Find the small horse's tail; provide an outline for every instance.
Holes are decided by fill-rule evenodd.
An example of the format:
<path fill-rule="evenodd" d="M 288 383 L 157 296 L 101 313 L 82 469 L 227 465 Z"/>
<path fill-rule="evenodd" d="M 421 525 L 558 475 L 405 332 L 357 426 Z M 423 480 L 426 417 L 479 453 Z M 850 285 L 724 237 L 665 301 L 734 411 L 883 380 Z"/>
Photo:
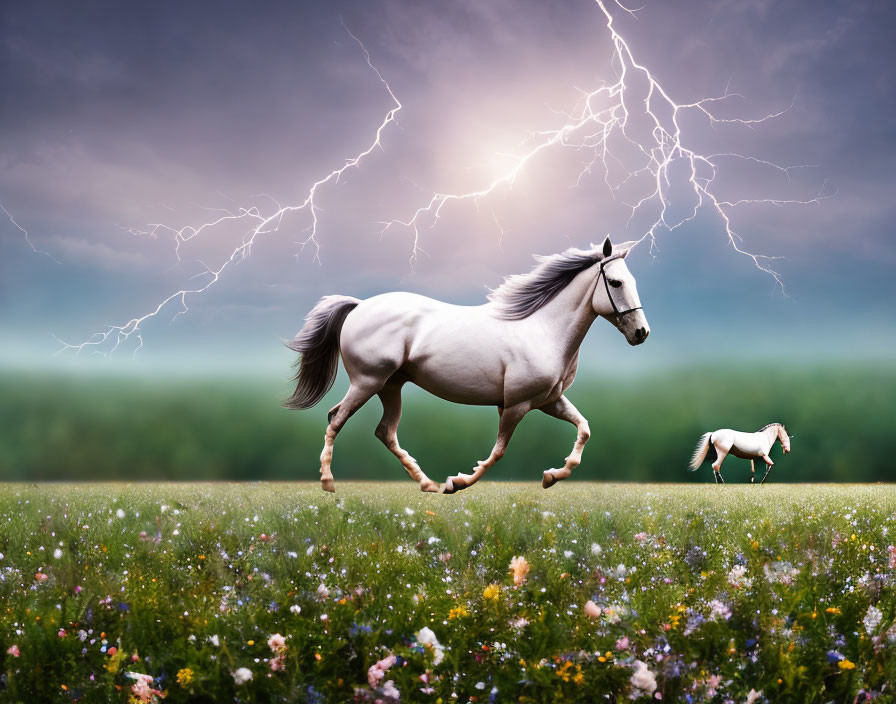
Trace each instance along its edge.
<path fill-rule="evenodd" d="M 314 307 L 307 316 L 303 328 L 292 341 L 285 343 L 287 347 L 302 355 L 297 362 L 298 370 L 294 378 L 297 383 L 295 391 L 283 404 L 288 409 L 308 409 L 318 403 L 334 383 L 337 372 L 339 355 L 339 336 L 346 317 L 361 301 L 349 296 L 332 295 L 323 297 Z"/>
<path fill-rule="evenodd" d="M 708 432 L 702 435 L 693 453 L 690 463 L 688 471 L 696 471 L 703 463 L 710 448 L 711 432 Z"/>

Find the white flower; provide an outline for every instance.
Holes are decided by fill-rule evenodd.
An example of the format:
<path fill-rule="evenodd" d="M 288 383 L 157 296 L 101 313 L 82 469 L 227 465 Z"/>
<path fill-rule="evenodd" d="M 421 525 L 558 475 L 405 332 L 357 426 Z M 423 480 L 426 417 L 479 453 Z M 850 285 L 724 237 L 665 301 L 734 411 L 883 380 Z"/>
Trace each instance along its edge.
<path fill-rule="evenodd" d="M 869 635 L 875 631 L 879 625 L 882 619 L 882 612 L 877 608 L 870 605 L 863 619 L 863 623 Z"/>
<path fill-rule="evenodd" d="M 428 647 L 432 648 L 434 655 L 433 665 L 438 666 L 444 658 L 444 651 L 435 634 L 429 627 L 423 627 L 416 635 L 417 644 L 423 647 Z"/>
<path fill-rule="evenodd" d="M 291 613 L 295 615 L 299 615 L 301 612 L 301 608 L 298 604 L 294 604 L 289 609 Z"/>
<path fill-rule="evenodd" d="M 216 647 L 219 647 L 220 643 L 219 636 L 216 634 L 213 635 L 208 637 L 207 640 L 211 644 Z"/>
<path fill-rule="evenodd" d="M 747 696 L 746 704 L 754 704 L 757 700 L 761 698 L 762 694 L 762 691 L 756 692 L 752 687 Z"/>
<path fill-rule="evenodd" d="M 318 600 L 323 601 L 327 599 L 330 595 L 330 591 L 324 583 L 321 583 L 317 589 L 317 596 Z"/>
<path fill-rule="evenodd" d="M 283 652 L 286 648 L 286 644 L 285 639 L 280 633 L 275 633 L 270 636 L 267 642 L 268 646 L 276 653 Z"/>
<path fill-rule="evenodd" d="M 592 554 L 596 556 L 599 556 L 603 551 L 602 547 L 597 543 L 596 542 L 591 544 L 591 548 L 590 549 Z"/>
<path fill-rule="evenodd" d="M 245 667 L 241 667 L 232 673 L 234 680 L 237 685 L 241 685 L 246 683 L 253 679 L 253 675 L 252 671 Z"/>
<path fill-rule="evenodd" d="M 747 568 L 743 565 L 736 565 L 728 572 L 728 582 L 733 586 L 738 588 L 747 589 L 751 587 L 753 580 L 746 576 L 747 572 Z"/>
<path fill-rule="evenodd" d="M 118 510 L 117 508 L 116 514 L 117 518 L 121 519 L 125 518 L 125 513 L 123 509 L 119 508 Z"/>
<path fill-rule="evenodd" d="M 59 559 L 63 556 L 63 552 L 60 548 L 56 548 L 54 551 L 53 556 L 55 559 Z"/>
<path fill-rule="evenodd" d="M 626 577 L 628 571 L 624 564 L 621 563 L 616 567 L 615 571 L 617 578 L 622 579 Z"/>
<path fill-rule="evenodd" d="M 721 601 L 717 599 L 715 599 L 710 602 L 710 619 L 715 621 L 720 620 L 729 620 L 732 614 L 729 607 Z"/>
<path fill-rule="evenodd" d="M 406 507 L 405 509 L 405 513 L 409 516 L 414 515 L 415 511 L 409 507 Z"/>
<path fill-rule="evenodd" d="M 564 556 L 564 557 L 568 559 L 573 557 L 574 553 L 571 551 L 567 550 L 563 552 Z"/>
<path fill-rule="evenodd" d="M 382 690 L 381 690 L 384 697 L 397 701 L 400 699 L 400 693 L 398 689 L 394 686 L 394 681 L 390 680 L 383 685 Z"/>
<path fill-rule="evenodd" d="M 649 670 L 646 664 L 639 660 L 634 661 L 634 672 L 630 679 L 631 685 L 641 692 L 651 694 L 656 690 L 657 686 L 655 674 Z"/>

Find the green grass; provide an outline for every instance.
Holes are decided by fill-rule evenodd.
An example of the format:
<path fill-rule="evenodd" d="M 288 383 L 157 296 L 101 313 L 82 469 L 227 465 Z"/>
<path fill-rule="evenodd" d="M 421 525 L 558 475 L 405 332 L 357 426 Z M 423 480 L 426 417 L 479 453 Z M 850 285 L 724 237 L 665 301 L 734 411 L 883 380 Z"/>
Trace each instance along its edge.
<path fill-rule="evenodd" d="M 0 487 L 0 702 L 127 702 L 134 694 L 128 672 L 148 674 L 147 702 L 157 689 L 170 702 L 310 702 L 387 701 L 393 686 L 405 702 L 619 702 L 662 695 L 663 701 L 744 702 L 752 689 L 766 702 L 852 702 L 862 688 L 891 703 L 896 675 L 896 601 L 893 597 L 896 487 L 879 485 L 734 486 L 564 483 L 545 492 L 536 484 L 484 482 L 456 496 L 423 495 L 412 485 L 339 482 L 335 497 L 310 484 L 13 484 Z M 398 658 L 373 689 L 367 670 L 391 654 Z M 531 566 L 525 580 L 516 586 L 508 566 L 519 555 Z M 419 645 L 424 626 L 432 630 L 440 647 Z M 285 636 L 285 649 L 276 651 L 267 642 L 275 632 Z M 247 667 L 253 679 L 239 685 L 232 674 Z M 601 610 L 595 619 L 584 612 L 589 600 Z"/>
<path fill-rule="evenodd" d="M 280 379 L 132 378 L 109 375 L 64 376 L 0 373 L 0 479 L 9 480 L 314 480 L 317 476 L 327 411 L 345 393 L 346 379 L 341 376 L 332 392 L 316 408 L 301 412 L 284 410 L 279 403 L 291 391 L 285 366 Z M 593 434 L 574 479 L 688 482 L 706 479 L 684 471 L 700 434 L 721 427 L 754 430 L 772 421 L 783 421 L 794 436 L 793 452 L 776 465 L 772 478 L 777 481 L 871 481 L 891 479 L 896 446 L 891 420 L 896 416 L 896 367 L 858 368 L 819 366 L 796 369 L 766 368 L 754 364 L 747 369 L 678 368 L 639 375 L 601 375 L 583 369 L 568 395 L 589 420 Z M 408 385 L 399 434 L 402 444 L 436 481 L 469 469 L 491 452 L 497 429 L 496 409 L 448 404 Z M 569 453 L 576 435 L 573 426 L 534 411 L 518 427 L 505 457 L 490 474 L 490 479 L 540 480 L 542 470 L 557 466 Z M 404 469 L 373 435 L 382 410 L 376 398 L 351 418 L 337 440 L 334 464 L 335 479 L 406 480 Z M 727 481 L 747 481 L 749 464 L 731 458 L 724 472 Z"/>

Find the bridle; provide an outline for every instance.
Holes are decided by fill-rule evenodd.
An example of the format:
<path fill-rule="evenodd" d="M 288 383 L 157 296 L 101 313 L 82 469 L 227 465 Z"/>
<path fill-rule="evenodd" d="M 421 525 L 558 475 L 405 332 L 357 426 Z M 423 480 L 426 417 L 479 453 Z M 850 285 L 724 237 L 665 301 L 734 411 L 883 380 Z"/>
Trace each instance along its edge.
<path fill-rule="evenodd" d="M 604 286 L 609 300 L 613 309 L 613 315 L 619 317 L 629 314 L 642 309 L 642 306 L 639 306 L 620 311 L 611 293 L 611 291 L 605 271 L 605 265 L 611 261 L 621 258 L 623 254 L 615 254 L 600 261 L 600 269 L 598 277 L 597 285 L 599 285 L 601 277 L 603 278 Z"/>

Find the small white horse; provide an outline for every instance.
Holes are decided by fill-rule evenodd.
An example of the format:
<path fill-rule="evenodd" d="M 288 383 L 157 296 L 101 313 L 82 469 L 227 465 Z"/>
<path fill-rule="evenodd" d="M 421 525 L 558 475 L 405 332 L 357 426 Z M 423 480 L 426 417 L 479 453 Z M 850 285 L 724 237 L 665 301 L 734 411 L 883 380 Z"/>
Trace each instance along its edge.
<path fill-rule="evenodd" d="M 766 473 L 760 483 L 764 483 L 774 463 L 768 455 L 776 439 L 781 442 L 784 453 L 790 452 L 790 437 L 782 423 L 770 423 L 754 433 L 747 433 L 726 429 L 721 429 L 706 433 L 701 437 L 691 459 L 689 471 L 696 471 L 703 463 L 712 448 L 710 459 L 717 483 L 724 483 L 720 471 L 722 463 L 729 453 L 736 457 L 750 460 L 751 474 L 751 483 L 755 483 L 755 460 L 762 459 L 767 465 Z"/>
<path fill-rule="evenodd" d="M 568 476 L 580 464 L 582 451 L 591 434 L 587 421 L 563 394 L 575 377 L 580 346 L 591 324 L 601 315 L 618 328 L 632 346 L 644 342 L 650 332 L 632 276 L 624 261 L 632 246 L 628 243 L 614 249 L 609 236 L 601 246 L 587 250 L 569 249 L 561 254 L 535 258 L 539 263 L 530 273 L 510 277 L 479 306 L 457 306 L 409 293 L 386 293 L 362 301 L 348 296 L 326 296 L 311 310 L 301 331 L 288 346 L 301 355 L 296 390 L 283 404 L 290 409 L 308 409 L 320 400 L 334 383 L 340 353 L 351 383 L 346 396 L 329 411 L 320 471 L 323 490 L 335 491 L 331 465 L 335 437 L 351 415 L 376 394 L 385 409 L 375 433 L 425 491 L 440 491 L 439 485 L 425 475 L 415 460 L 398 445 L 397 428 L 401 413 L 401 387 L 409 381 L 446 400 L 463 404 L 496 406 L 499 414 L 498 438 L 489 458 L 478 463 L 471 473 L 449 477 L 440 489 L 449 494 L 473 485 L 502 457 L 516 425 L 534 408 L 577 426 L 577 441 L 563 468 L 544 471 L 542 484 L 545 489 Z"/>

